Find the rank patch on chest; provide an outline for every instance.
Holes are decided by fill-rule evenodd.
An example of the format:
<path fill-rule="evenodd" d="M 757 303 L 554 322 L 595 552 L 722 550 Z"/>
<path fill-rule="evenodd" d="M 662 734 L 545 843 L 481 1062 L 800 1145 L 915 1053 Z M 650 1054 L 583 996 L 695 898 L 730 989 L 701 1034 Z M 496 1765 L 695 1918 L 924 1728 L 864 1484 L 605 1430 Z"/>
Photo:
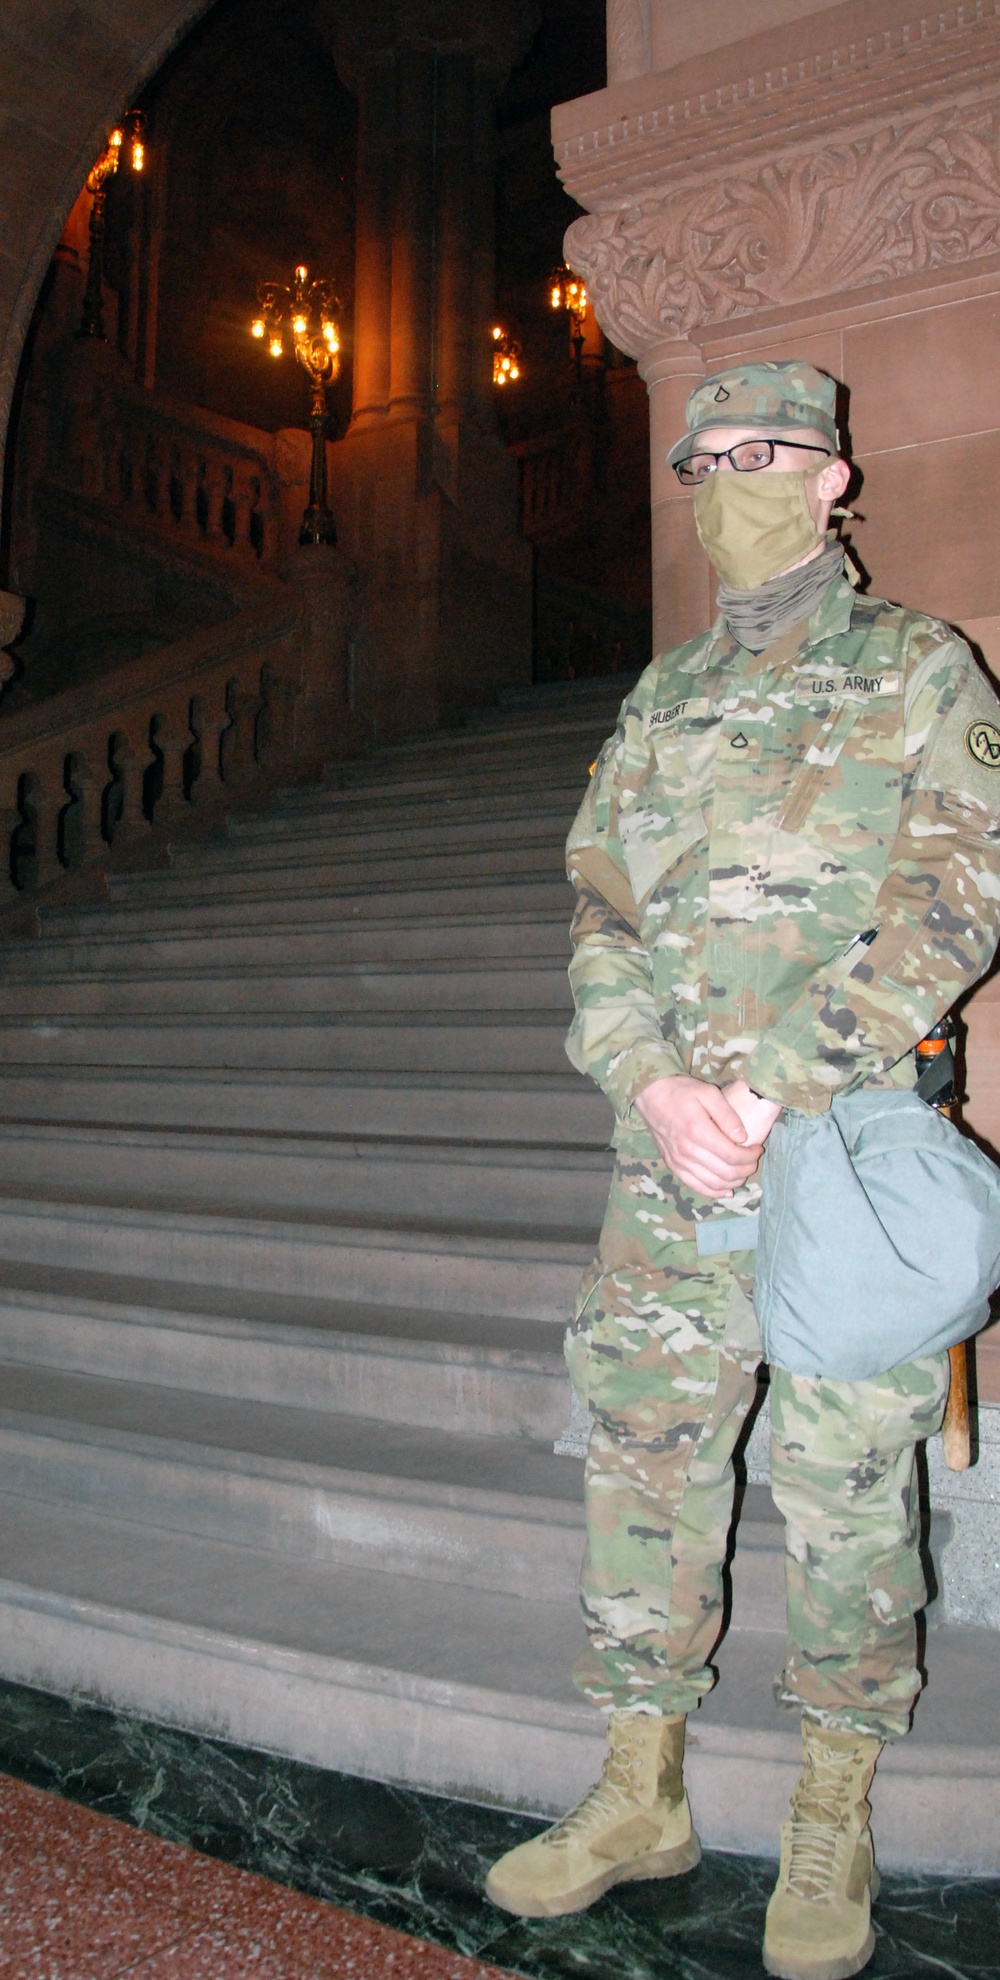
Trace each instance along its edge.
<path fill-rule="evenodd" d="M 970 725 L 965 733 L 965 745 L 971 757 L 983 766 L 1000 770 L 1000 727 L 988 720 L 980 720 Z"/>
<path fill-rule="evenodd" d="M 900 677 L 898 673 L 865 674 L 858 673 L 838 674 L 818 672 L 814 675 L 800 678 L 796 684 L 795 698 L 797 702 L 806 704 L 837 698 L 845 698 L 865 701 L 898 694 L 900 689 Z"/>

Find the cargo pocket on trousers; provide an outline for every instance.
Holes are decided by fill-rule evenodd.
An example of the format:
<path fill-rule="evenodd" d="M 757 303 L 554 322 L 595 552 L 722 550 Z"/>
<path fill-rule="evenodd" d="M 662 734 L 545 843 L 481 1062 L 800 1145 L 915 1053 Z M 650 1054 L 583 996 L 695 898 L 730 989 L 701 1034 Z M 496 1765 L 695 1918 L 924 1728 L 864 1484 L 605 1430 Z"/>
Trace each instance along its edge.
<path fill-rule="evenodd" d="M 668 1448 L 676 1439 L 678 1421 L 697 1417 L 714 1392 L 718 1377 L 718 1352 L 730 1304 L 732 1282 L 729 1273 L 702 1271 L 684 1280 L 658 1270 L 600 1272 L 595 1266 L 583 1281 L 564 1351 L 575 1391 L 595 1419 L 613 1437 L 655 1448 Z"/>

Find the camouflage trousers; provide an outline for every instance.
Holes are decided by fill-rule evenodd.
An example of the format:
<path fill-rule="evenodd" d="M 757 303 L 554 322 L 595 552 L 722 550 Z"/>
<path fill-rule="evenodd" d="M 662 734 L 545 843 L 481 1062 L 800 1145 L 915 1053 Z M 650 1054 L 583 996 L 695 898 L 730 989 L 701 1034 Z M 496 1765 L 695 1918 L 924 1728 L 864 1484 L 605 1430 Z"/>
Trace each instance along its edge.
<path fill-rule="evenodd" d="M 574 1668 L 574 1682 L 596 1706 L 668 1714 L 691 1710 L 715 1682 L 710 1664 L 723 1624 L 723 1572 L 734 1497 L 733 1452 L 755 1395 L 761 1345 L 751 1302 L 753 1251 L 699 1256 L 694 1229 L 712 1207 L 684 1190 L 659 1159 L 623 1151 L 617 1163 L 597 1257 L 583 1278 L 565 1347 L 571 1378 L 592 1419 L 585 1482 L 587 1541 L 580 1592 L 589 1643 Z M 860 1383 L 806 1378 L 771 1370 L 771 1487 L 786 1526 L 787 1646 L 775 1696 L 832 1728 L 891 1738 L 905 1734 L 919 1685 L 915 1615 L 927 1599 L 918 1546 L 914 1445 L 940 1427 L 948 1388 L 947 1355 L 934 1355 Z"/>

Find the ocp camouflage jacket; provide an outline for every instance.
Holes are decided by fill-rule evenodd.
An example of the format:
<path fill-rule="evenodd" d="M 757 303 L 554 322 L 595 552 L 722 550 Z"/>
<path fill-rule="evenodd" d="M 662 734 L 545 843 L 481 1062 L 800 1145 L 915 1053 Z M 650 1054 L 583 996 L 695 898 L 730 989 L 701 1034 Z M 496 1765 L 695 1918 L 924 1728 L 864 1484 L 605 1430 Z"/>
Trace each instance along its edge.
<path fill-rule="evenodd" d="M 757 1092 L 808 1115 L 827 1109 L 834 1093 L 866 1085 L 912 1085 L 911 1049 L 988 966 L 1000 935 L 1000 707 L 964 642 L 942 623 L 857 594 L 838 577 L 802 630 L 755 655 L 740 646 L 720 620 L 708 633 L 653 662 L 623 705 L 617 730 L 602 750 L 568 842 L 568 872 L 578 891 L 570 975 L 577 1009 L 566 1051 L 608 1093 L 626 1133 L 643 1127 L 631 1104 L 650 1081 L 683 1071 L 721 1084 L 742 1074 Z"/>

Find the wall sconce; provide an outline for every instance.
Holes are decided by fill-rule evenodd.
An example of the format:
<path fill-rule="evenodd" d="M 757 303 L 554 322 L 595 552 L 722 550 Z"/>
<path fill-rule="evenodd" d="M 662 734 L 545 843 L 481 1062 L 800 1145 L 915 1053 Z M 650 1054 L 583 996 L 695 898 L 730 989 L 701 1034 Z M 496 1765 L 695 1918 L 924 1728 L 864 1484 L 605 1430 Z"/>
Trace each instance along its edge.
<path fill-rule="evenodd" d="M 266 283 L 258 286 L 260 313 L 251 323 L 251 336 L 265 345 L 274 360 L 284 356 L 286 332 L 290 333 L 294 355 L 307 374 L 310 386 L 310 429 L 313 437 L 309 498 L 299 535 L 300 544 L 336 544 L 336 523 L 327 503 L 326 435 L 327 421 L 326 387 L 338 377 L 340 361 L 340 335 L 337 319 L 339 306 L 331 285 L 323 279 L 308 280 L 308 269 L 302 264 L 295 269 L 293 285 Z"/>
<path fill-rule="evenodd" d="M 564 264 L 560 264 L 550 276 L 548 292 L 550 306 L 554 311 L 565 310 L 569 316 L 571 328 L 570 333 L 577 386 L 582 386 L 582 355 L 584 340 L 583 326 L 588 311 L 588 301 L 585 282 Z"/>
<path fill-rule="evenodd" d="M 505 386 L 518 380 L 521 374 L 521 346 L 500 325 L 494 325 L 491 333 L 493 344 L 493 383 L 497 386 Z"/>
<path fill-rule="evenodd" d="M 122 125 L 111 131 L 105 149 L 88 174 L 85 187 L 92 197 L 89 225 L 88 267 L 81 321 L 77 334 L 79 339 L 107 342 L 103 318 L 103 253 L 107 181 L 118 172 L 124 150 L 132 172 L 138 174 L 144 170 L 146 159 L 144 114 L 138 109 L 129 111 Z"/>

